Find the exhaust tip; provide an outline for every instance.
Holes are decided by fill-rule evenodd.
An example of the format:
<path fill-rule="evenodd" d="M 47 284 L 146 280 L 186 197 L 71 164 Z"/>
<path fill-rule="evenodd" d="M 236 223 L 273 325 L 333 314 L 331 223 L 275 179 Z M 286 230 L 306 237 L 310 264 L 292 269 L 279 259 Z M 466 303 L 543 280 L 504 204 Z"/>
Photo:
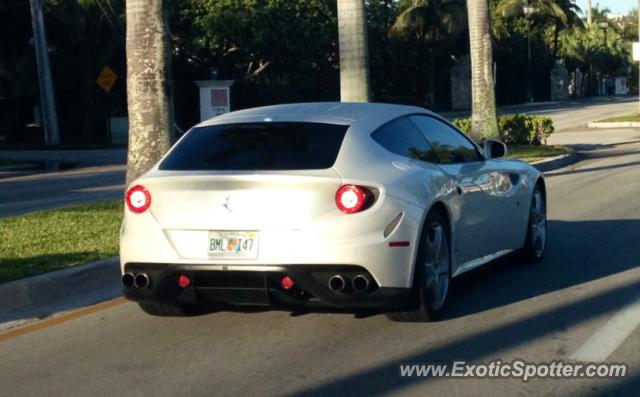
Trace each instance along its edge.
<path fill-rule="evenodd" d="M 341 275 L 335 275 L 330 278 L 328 282 L 328 286 L 331 291 L 335 293 L 339 293 L 343 292 L 346 286 L 346 282 L 345 278 Z"/>
<path fill-rule="evenodd" d="M 128 287 L 132 287 L 134 284 L 134 275 L 130 273 L 124 273 L 122 277 L 122 282 L 123 286 Z"/>
<path fill-rule="evenodd" d="M 137 288 L 148 288 L 150 284 L 150 280 L 147 274 L 143 273 L 139 274 L 137 274 L 134 279 L 134 286 Z"/>
<path fill-rule="evenodd" d="M 368 290 L 369 286 L 370 286 L 370 282 L 369 278 L 365 275 L 361 274 L 355 276 L 352 280 L 352 285 L 354 290 L 360 292 Z"/>

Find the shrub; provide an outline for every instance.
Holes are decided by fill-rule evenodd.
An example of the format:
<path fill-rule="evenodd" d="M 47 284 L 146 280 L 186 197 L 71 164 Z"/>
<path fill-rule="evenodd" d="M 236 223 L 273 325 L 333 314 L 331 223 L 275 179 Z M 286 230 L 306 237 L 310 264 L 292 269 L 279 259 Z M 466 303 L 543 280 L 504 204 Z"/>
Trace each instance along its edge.
<path fill-rule="evenodd" d="M 460 119 L 454 119 L 452 122 L 456 127 L 466 134 L 469 135 L 471 131 L 471 119 L 469 118 L 462 118 Z"/>
<path fill-rule="evenodd" d="M 512 115 L 503 115 L 498 118 L 498 125 L 500 132 L 500 139 L 505 143 L 511 145 L 526 145 L 531 144 L 535 145 L 546 144 L 547 139 L 554 131 L 553 121 L 549 117 L 539 116 L 530 116 L 523 114 L 514 114 Z M 468 135 L 471 130 L 471 121 L 469 118 L 453 119 L 453 124 L 463 132 Z"/>
<path fill-rule="evenodd" d="M 507 115 L 499 117 L 498 122 L 498 126 L 500 133 L 500 137 L 503 142 L 507 144 L 528 144 L 530 135 L 530 127 L 528 124 L 528 117 L 523 114 L 516 114 L 514 115 Z"/>
<path fill-rule="evenodd" d="M 528 123 L 530 130 L 530 136 L 529 138 L 530 142 L 536 145 L 543 144 L 547 144 L 547 138 L 554 132 L 554 128 L 553 121 L 548 117 L 538 116 L 534 116 L 529 119 Z"/>

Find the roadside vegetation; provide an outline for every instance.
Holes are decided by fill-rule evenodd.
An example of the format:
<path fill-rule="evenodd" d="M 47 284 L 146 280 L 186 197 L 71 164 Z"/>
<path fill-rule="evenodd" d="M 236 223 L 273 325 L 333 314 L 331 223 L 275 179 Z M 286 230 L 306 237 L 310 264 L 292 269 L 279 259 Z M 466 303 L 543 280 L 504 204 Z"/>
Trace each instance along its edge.
<path fill-rule="evenodd" d="M 546 144 L 548 137 L 555 131 L 552 120 L 548 117 L 540 116 L 533 116 L 522 114 L 511 114 L 498 117 L 498 138 L 508 145 L 533 145 L 537 146 Z M 472 122 L 469 118 L 460 118 L 452 121 L 458 128 L 466 134 L 470 134 Z"/>
<path fill-rule="evenodd" d="M 214 71 L 219 79 L 233 79 L 233 109 L 280 103 L 331 100 L 339 98 L 340 69 L 337 7 L 335 0 L 193 0 L 167 1 L 170 41 L 176 123 L 183 131 L 199 121 L 198 96 L 193 81 L 209 79 Z M 526 14 L 521 0 L 489 0 L 493 59 L 486 60 L 495 68 L 495 95 L 498 106 L 550 99 L 549 74 L 556 60 L 562 60 L 572 75 L 578 68 L 583 76 L 582 95 L 595 95 L 599 75 L 629 76 L 628 86 L 634 91 L 637 86 L 637 63 L 631 61 L 631 42 L 637 39 L 637 14 L 633 13 L 614 20 L 607 19 L 608 9 L 596 7 L 592 25 L 582 20 L 587 10 L 577 8 L 575 1 L 530 1 L 532 12 Z M 124 116 L 127 110 L 125 39 L 125 0 L 97 1 L 46 1 L 44 9 L 50 53 L 63 145 L 88 145 L 108 142 L 105 119 L 107 115 Z M 474 20 L 475 12 L 468 12 L 464 0 L 371 0 L 365 2 L 372 101 L 423 105 L 439 112 L 451 106 L 450 72 L 470 54 L 468 19 Z M 0 48 L 0 95 L 6 103 L 20 107 L 24 113 L 32 114 L 37 98 L 37 76 L 33 47 L 30 42 L 33 35 L 28 1 L 8 1 L 0 4 L 0 23 L 12 36 Z M 7 145 L 28 137 L 41 140 L 42 134 L 23 130 L 26 123 L 18 117 L 13 128 L 0 129 L 0 144 Z M 110 94 L 105 94 L 96 84 L 96 77 L 107 64 L 118 76 Z"/>
<path fill-rule="evenodd" d="M 512 158 L 517 158 L 530 163 L 547 158 L 557 156 L 566 153 L 566 149 L 561 146 L 547 146 L 546 142 L 549 136 L 554 132 L 554 128 L 552 120 L 548 117 L 540 116 L 533 116 L 522 114 L 513 114 L 509 115 L 503 115 L 498 118 L 499 139 L 508 145 L 508 152 L 507 157 Z M 471 130 L 471 121 L 469 118 L 454 119 L 452 123 L 465 133 L 469 134 Z"/>
<path fill-rule="evenodd" d="M 0 251 L 0 282 L 5 282 L 111 257 L 117 256 L 119 230 L 123 212 L 122 203 L 111 201 L 54 210 L 36 212 L 25 215 L 0 219 L 0 240 L 2 245 Z"/>
<path fill-rule="evenodd" d="M 525 145 L 509 145 L 508 150 L 507 157 L 519 159 L 524 161 L 530 163 L 561 155 L 568 153 L 566 148 L 559 146 L 549 146 L 543 145 L 539 146 Z"/>
<path fill-rule="evenodd" d="M 596 121 L 599 122 L 640 122 L 640 113 L 631 113 L 633 114 L 629 114 L 620 116 L 612 117 Z"/>

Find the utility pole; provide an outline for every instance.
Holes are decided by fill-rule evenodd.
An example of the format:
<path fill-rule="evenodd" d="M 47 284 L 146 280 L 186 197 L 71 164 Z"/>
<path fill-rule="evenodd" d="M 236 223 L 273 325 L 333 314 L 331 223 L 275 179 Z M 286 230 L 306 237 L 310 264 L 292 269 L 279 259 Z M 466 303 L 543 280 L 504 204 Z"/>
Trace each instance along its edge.
<path fill-rule="evenodd" d="M 42 8 L 43 0 L 30 0 L 30 6 L 32 21 L 34 45 L 37 64 L 40 98 L 40 109 L 42 117 L 42 122 L 45 134 L 45 144 L 48 146 L 56 146 L 60 144 L 60 140 L 54 93 L 50 67 L 47 41 Z"/>
<path fill-rule="evenodd" d="M 587 2 L 587 21 L 588 25 L 591 25 L 593 21 L 592 18 L 592 2 L 593 1 L 589 0 Z"/>

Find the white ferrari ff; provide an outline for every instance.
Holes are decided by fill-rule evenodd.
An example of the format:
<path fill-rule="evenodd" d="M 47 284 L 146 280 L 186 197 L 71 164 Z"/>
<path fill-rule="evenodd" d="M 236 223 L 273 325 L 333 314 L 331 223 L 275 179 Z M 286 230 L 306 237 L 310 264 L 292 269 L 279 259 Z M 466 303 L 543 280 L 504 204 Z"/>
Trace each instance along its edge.
<path fill-rule="evenodd" d="M 418 107 L 364 103 L 307 103 L 256 108 L 229 113 L 199 124 L 186 133 L 155 167 L 128 187 L 120 244 L 120 255 L 124 296 L 139 303 L 144 312 L 156 315 L 187 315 L 210 305 L 326 306 L 351 310 L 374 309 L 386 311 L 391 319 L 403 321 L 427 321 L 439 317 L 447 299 L 452 278 L 515 250 L 531 261 L 539 260 L 545 251 L 546 223 L 545 181 L 538 171 L 524 162 L 503 158 L 507 148 L 500 142 L 487 140 L 481 148 L 442 117 Z"/>

